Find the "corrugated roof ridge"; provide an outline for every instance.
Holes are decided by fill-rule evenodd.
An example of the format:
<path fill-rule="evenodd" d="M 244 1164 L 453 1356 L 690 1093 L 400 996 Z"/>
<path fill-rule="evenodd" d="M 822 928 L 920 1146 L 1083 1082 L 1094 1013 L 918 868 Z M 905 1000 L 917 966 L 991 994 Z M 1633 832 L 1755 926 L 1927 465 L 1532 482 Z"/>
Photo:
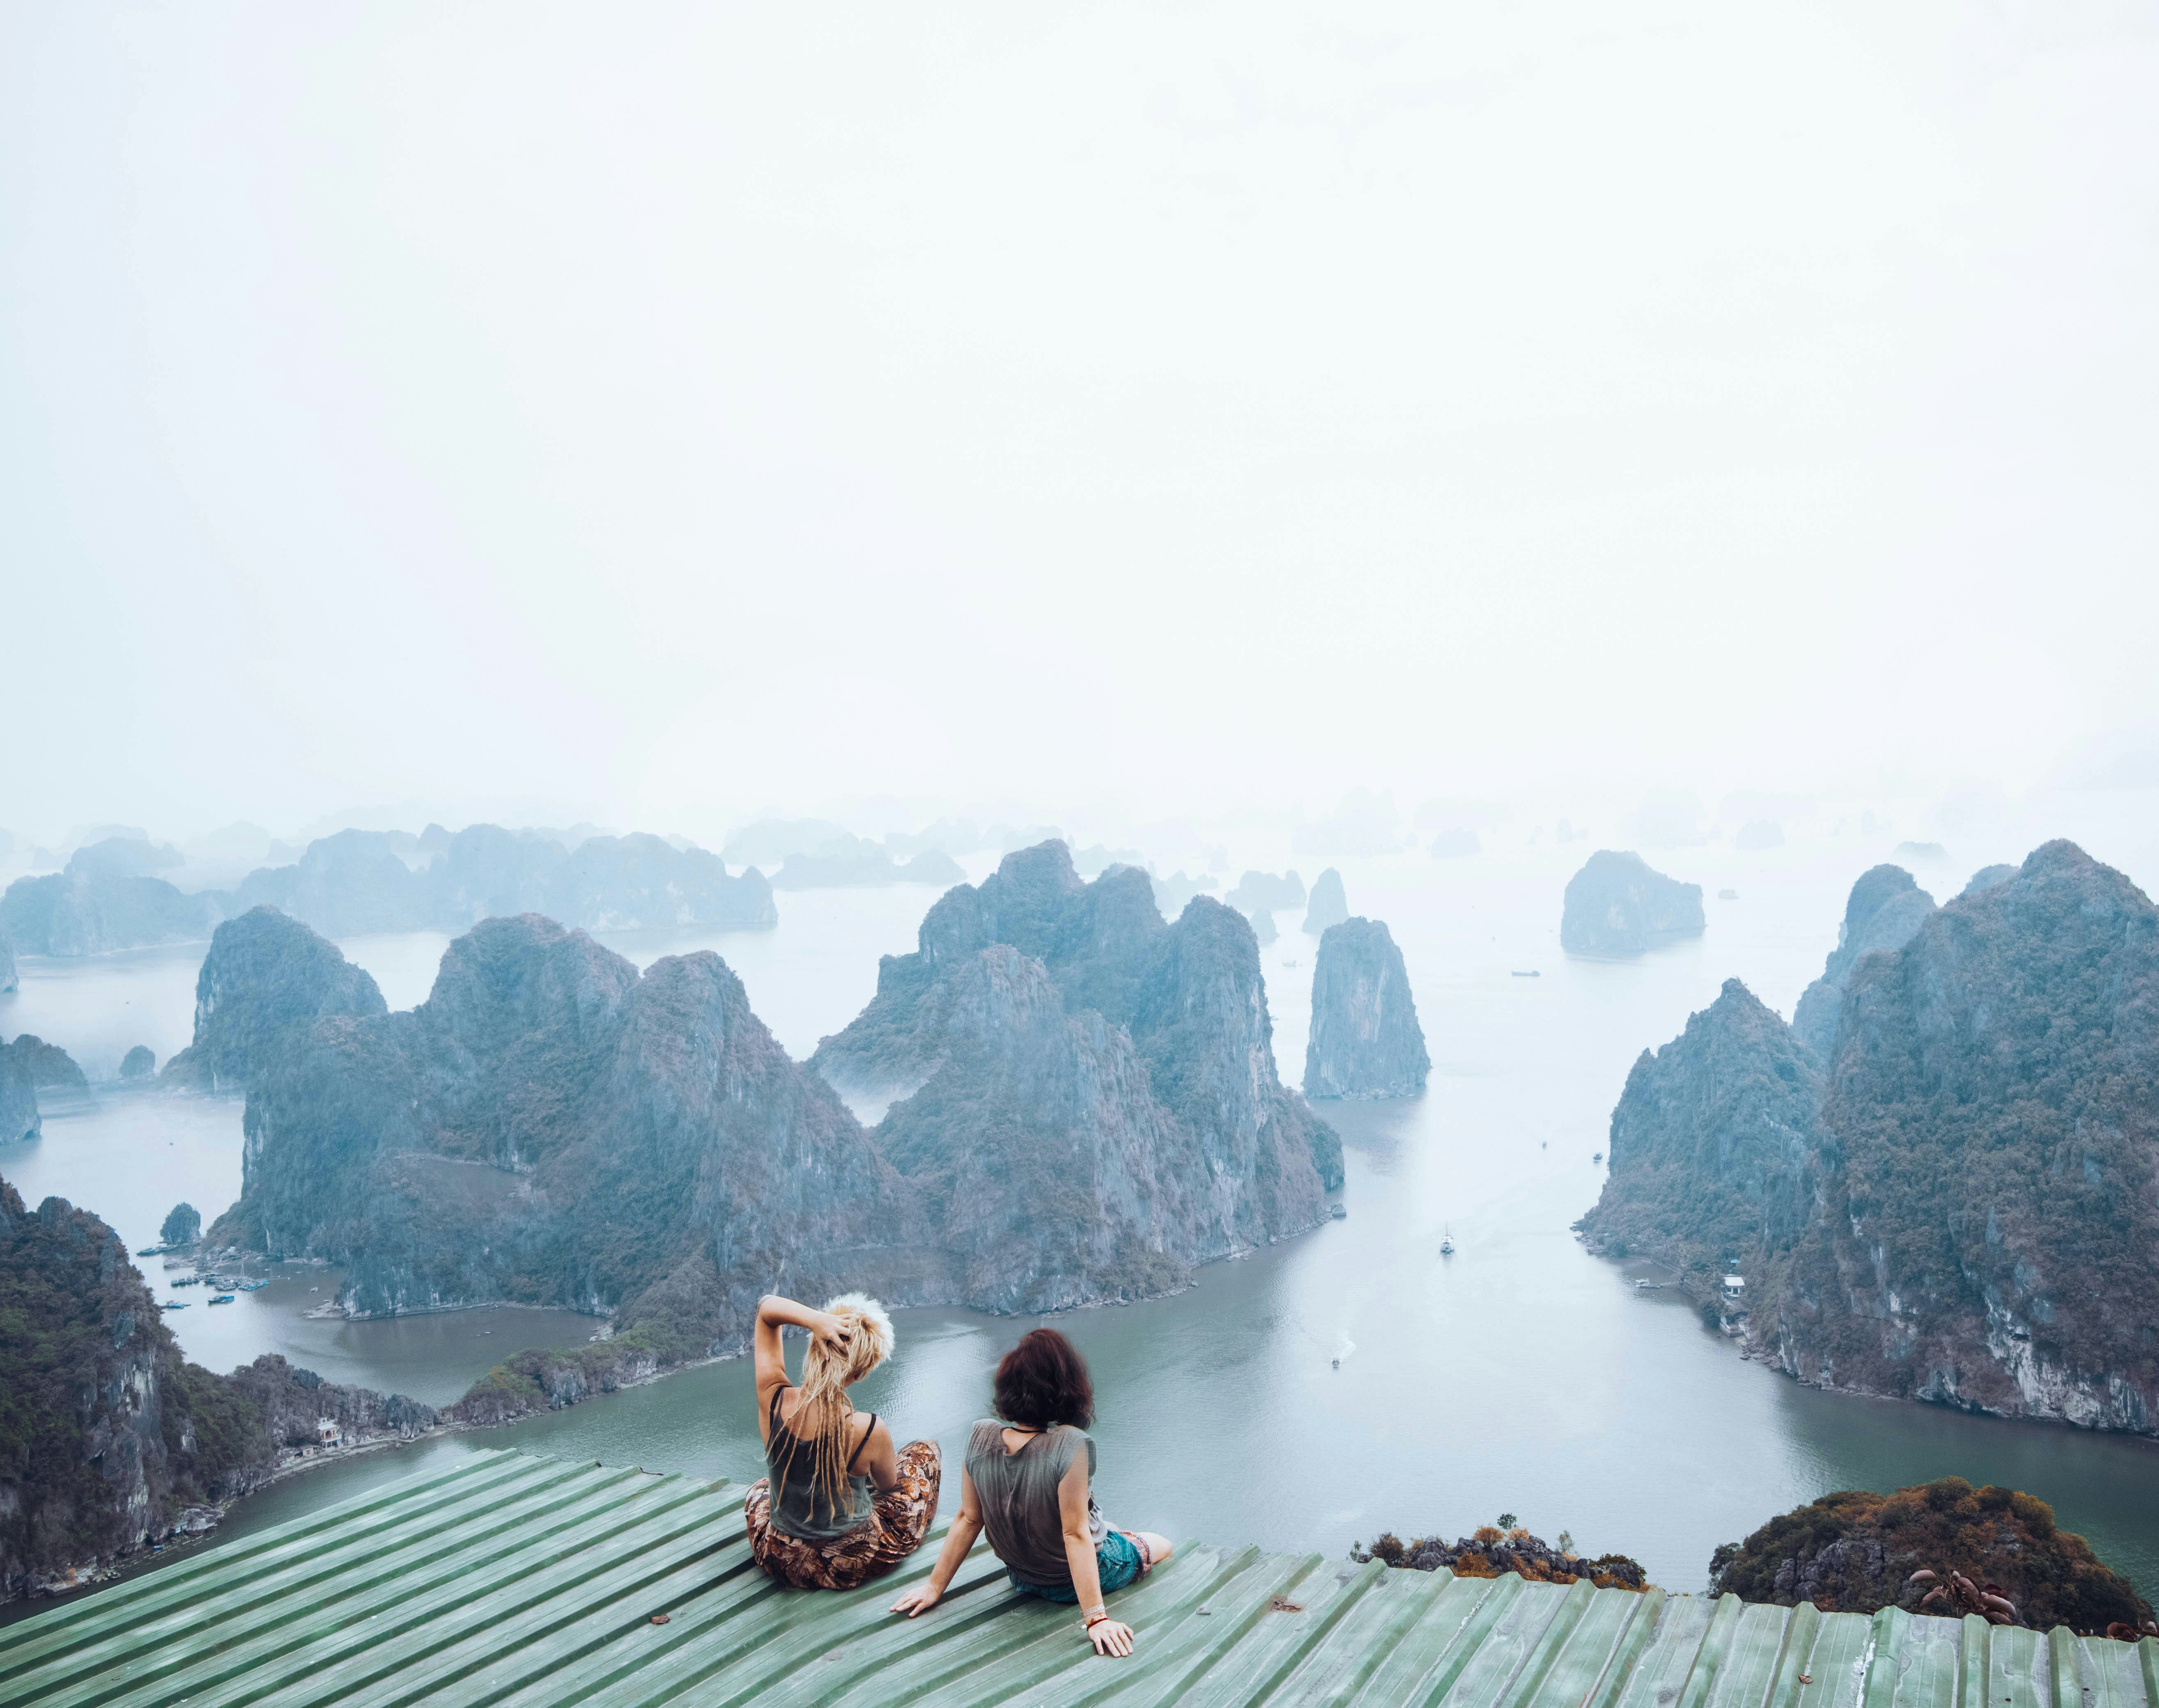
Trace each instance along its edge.
<path fill-rule="evenodd" d="M 280 1633 L 274 1653 L 298 1644 L 289 1635 L 296 1614 L 329 1607 L 386 1582 L 408 1594 L 415 1569 L 474 1552 L 520 1521 L 532 1509 L 559 1502 L 561 1484 L 572 1478 L 593 1478 L 603 1473 L 579 1469 L 462 1488 L 450 1514 L 469 1510 L 470 1523 L 462 1527 L 443 1524 L 440 1504 L 406 1509 L 406 1521 L 325 1542 L 317 1553 L 286 1561 L 286 1571 L 241 1575 L 228 1592 L 179 1603 L 151 1617 L 130 1620 L 102 1641 L 72 1649 L 25 1676 L 40 1703 L 53 1708 L 87 1708 L 114 1700 L 115 1689 L 96 1682 L 117 1664 L 128 1666 L 131 1684 L 157 1674 L 174 1636 L 218 1633 L 220 1655 L 248 1649 L 264 1631 Z M 619 1482 L 636 1473 L 616 1473 L 606 1479 Z"/>
<path fill-rule="evenodd" d="M 893 1595 L 928 1572 L 945 1524 L 897 1571 L 849 1595 L 779 1591 L 755 1569 L 741 1527 L 741 1493 L 696 1480 L 486 1448 L 443 1472 L 424 1472 L 0 1630 L 0 1705 L 35 1700 L 41 1708 L 145 1708 L 240 1700 L 266 1708 L 398 1708 L 426 1702 L 471 1708 L 647 1708 L 691 1700 L 707 1708 L 817 1708 L 921 1702 L 951 1708 L 1314 1704 L 1459 1708 L 2159 1708 L 2159 1638 L 2132 1644 L 1884 1611 L 1867 1616 L 1502 1579 L 1466 1579 L 1193 1545 L 1114 1603 L 1144 1634 L 1135 1660 L 1095 1659 L 1078 1640 L 1076 1611 L 1017 1594 L 991 1557 L 974 1555 L 935 1613 L 909 1623 L 886 1612 Z"/>
<path fill-rule="evenodd" d="M 592 1483 L 565 1497 L 554 1485 L 536 1491 L 539 1498 L 505 1515 L 500 1529 L 544 1541 L 544 1560 L 522 1546 L 510 1553 L 481 1542 L 435 1558 L 420 1577 L 393 1566 L 357 1591 L 326 1598 L 297 1613 L 288 1611 L 245 1642 L 220 1643 L 215 1669 L 173 1674 L 158 1689 L 181 1688 L 191 1695 L 229 1677 L 250 1673 L 251 1700 L 336 1700 L 391 1670 L 412 1669 L 443 1646 L 448 1633 L 476 1618 L 475 1605 L 502 1592 L 536 1594 L 531 1586 L 573 1558 L 665 1545 L 669 1538 L 710 1521 L 711 1497 L 689 1480 L 582 1470 L 572 1474 Z M 414 1598 L 454 1587 L 454 1603 Z M 625 1520 L 619 1509 L 634 1499 L 641 1509 Z M 328 1700 L 321 1693 L 334 1681 L 341 1695 Z M 122 1698 L 112 1708 L 135 1708 L 135 1698 Z M 394 1655 L 382 1653 L 386 1642 L 397 1645 Z M 143 1705 L 163 1698 L 146 1694 Z"/>
<path fill-rule="evenodd" d="M 1123 1699 L 1135 1704 L 1179 1702 L 1204 1691 L 1209 1677 L 1269 1617 L 1274 1600 L 1288 1597 L 1321 1562 L 1321 1555 L 1276 1555 L 1251 1548 L 1214 1555 L 1219 1569 L 1210 1581 L 1190 1584 L 1189 1615 L 1174 1619 L 1165 1632 L 1159 1618 L 1148 1622 L 1147 1680 L 1133 1680 Z M 1121 1613 L 1129 1608 L 1136 1618 L 1147 1618 L 1147 1606 L 1136 1594 L 1121 1604 Z M 1165 1581 L 1145 1586 L 1166 1597 Z M 1054 1704 L 1060 1699 L 1054 1689 L 1044 1700 Z"/>
<path fill-rule="evenodd" d="M 466 1460 L 443 1472 L 415 1473 L 415 1477 L 380 1486 L 351 1499 L 210 1550 L 98 1591 L 95 1595 L 75 1597 L 35 1616 L 41 1639 L 61 1640 L 66 1632 L 85 1618 L 106 1625 L 115 1607 L 136 1605 L 150 1597 L 165 1597 L 180 1592 L 208 1571 L 223 1571 L 227 1565 L 338 1522 L 341 1515 L 424 1498 L 444 1483 L 471 1473 L 479 1463 L 520 1457 L 510 1449 L 487 1449 L 484 1460 Z"/>
<path fill-rule="evenodd" d="M 991 1558 L 976 1555 L 965 1563 L 934 1614 L 917 1620 L 898 1620 L 886 1612 L 890 1600 L 908 1585 L 928 1575 L 947 1524 L 938 1525 L 915 1555 L 895 1571 L 842 1598 L 823 1592 L 775 1592 L 788 1622 L 775 1630 L 769 1618 L 743 1633 L 743 1642 L 722 1663 L 729 1667 L 727 1694 L 701 1699 L 701 1708 L 755 1700 L 765 1708 L 804 1695 L 821 1702 L 836 1700 L 869 1679 L 886 1700 L 906 1700 L 897 1674 L 920 1653 L 936 1650 L 945 1674 L 957 1674 L 1005 1657 L 1028 1640 L 1025 1626 L 997 1619 L 998 1608 L 1012 1597 L 1002 1567 Z M 691 1654 L 685 1639 L 681 1654 L 664 1659 L 658 1671 L 638 1680 L 641 1690 L 619 1698 L 624 1704 L 659 1700 L 686 1682 L 699 1682 L 719 1669 L 712 1655 Z M 774 1640 L 814 1638 L 812 1643 Z"/>
<path fill-rule="evenodd" d="M 164 1634 L 160 1622 L 175 1618 L 213 1597 L 221 1615 L 230 1607 L 218 1583 L 251 1558 L 259 1567 L 283 1553 L 292 1557 L 284 1563 L 306 1565 L 309 1540 L 327 1529 L 319 1513 L 305 1521 L 279 1526 L 85 1597 L 25 1623 L 25 1635 L 10 1647 L 13 1668 L 0 1685 L 0 1708 L 26 1700 L 27 1679 L 71 1659 L 80 1664 L 116 1643 L 156 1641 Z M 360 1545 L 360 1538 L 394 1535 L 401 1526 L 438 1517 L 443 1508 L 427 1496 L 440 1492 L 440 1483 L 392 1500 L 363 1497 L 343 1504 L 372 1519 L 355 1538 L 349 1532 L 334 1545 L 333 1555 Z M 503 1474 L 458 1488 L 460 1500 L 516 1479 L 520 1467 L 513 1463 L 498 1467 Z M 54 1682 L 48 1678 L 36 1688 L 49 1690 Z M 526 1470 L 525 1481 L 545 1475 Z M 32 1671 L 19 1670 L 27 1660 Z"/>

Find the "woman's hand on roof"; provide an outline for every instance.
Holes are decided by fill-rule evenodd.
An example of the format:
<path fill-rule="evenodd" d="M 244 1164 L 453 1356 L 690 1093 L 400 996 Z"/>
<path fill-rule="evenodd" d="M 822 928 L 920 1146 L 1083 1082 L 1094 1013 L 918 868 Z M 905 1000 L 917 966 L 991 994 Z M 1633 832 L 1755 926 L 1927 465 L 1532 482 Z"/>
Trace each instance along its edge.
<path fill-rule="evenodd" d="M 927 1581 L 899 1596 L 892 1605 L 890 1612 L 906 1614 L 910 1618 L 930 1609 L 941 1599 L 942 1589 L 933 1582 Z"/>
<path fill-rule="evenodd" d="M 1127 1657 L 1133 1652 L 1134 1633 L 1128 1625 L 1113 1619 L 1099 1620 L 1088 1628 L 1087 1634 L 1098 1656 Z"/>

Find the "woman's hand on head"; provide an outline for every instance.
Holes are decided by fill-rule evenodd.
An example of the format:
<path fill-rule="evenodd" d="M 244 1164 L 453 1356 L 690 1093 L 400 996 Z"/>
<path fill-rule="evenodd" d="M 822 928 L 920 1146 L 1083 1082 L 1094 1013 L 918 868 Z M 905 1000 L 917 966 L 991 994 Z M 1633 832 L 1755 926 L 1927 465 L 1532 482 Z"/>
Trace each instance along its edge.
<path fill-rule="evenodd" d="M 812 1320 L 808 1328 L 815 1341 L 833 1354 L 841 1354 L 847 1350 L 849 1336 L 848 1325 L 836 1315 L 824 1312 L 811 1312 Z"/>
<path fill-rule="evenodd" d="M 889 1610 L 897 1613 L 904 1613 L 911 1618 L 930 1609 L 941 1599 L 942 1590 L 934 1583 L 926 1582 L 898 1597 Z"/>
<path fill-rule="evenodd" d="M 1127 1657 L 1133 1652 L 1134 1633 L 1129 1626 L 1114 1619 L 1096 1620 L 1086 1631 L 1096 1654 L 1109 1657 Z"/>

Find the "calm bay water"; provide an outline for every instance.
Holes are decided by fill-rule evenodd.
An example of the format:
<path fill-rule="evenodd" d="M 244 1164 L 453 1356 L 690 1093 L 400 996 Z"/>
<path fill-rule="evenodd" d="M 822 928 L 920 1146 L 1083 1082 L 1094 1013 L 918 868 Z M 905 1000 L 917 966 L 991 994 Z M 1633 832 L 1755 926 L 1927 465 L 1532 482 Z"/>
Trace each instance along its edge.
<path fill-rule="evenodd" d="M 1588 847 L 1527 849 L 1457 862 L 1341 860 L 1353 910 L 1385 919 L 1405 950 L 1436 1067 L 1430 1090 L 1414 1103 L 1321 1105 L 1348 1148 L 1347 1219 L 1244 1260 L 1210 1266 L 1182 1297 L 1058 1318 L 1090 1358 L 1100 1402 L 1101 1498 L 1119 1523 L 1333 1554 L 1381 1530 L 1460 1532 L 1510 1509 L 1541 1534 L 1637 1555 L 1670 1588 L 1699 1588 L 1713 1546 L 1830 1489 L 1891 1487 L 1949 1473 L 2031 1489 L 2148 1589 L 2159 1586 L 2159 1445 L 1812 1392 L 1742 1359 L 1670 1296 L 1637 1294 L 1629 1273 L 1584 1255 L 1568 1227 L 1597 1194 L 1608 1113 L 1635 1054 L 1666 1041 L 1734 975 L 1785 1013 L 1822 964 L 1852 877 L 1889 851 L 1852 839 L 1754 854 L 1680 850 L 1654 863 L 1737 900 L 1711 903 L 1706 937 L 1627 965 L 1568 960 L 1556 945 L 1560 892 Z M 275 1522 L 422 1463 L 500 1445 L 743 1480 L 761 1472 L 747 1364 L 729 1361 L 504 1430 L 434 1441 L 309 1473 L 241 1504 L 225 1534 Z M 593 1324 L 567 1313 L 494 1310 L 360 1325 L 304 1318 L 335 1273 L 293 1265 L 263 1291 L 170 1319 L 191 1356 L 220 1367 L 274 1349 L 332 1376 L 446 1400 L 516 1346 L 583 1338 Z M 32 1201 L 54 1192 L 98 1210 L 138 1245 L 179 1195 L 214 1216 L 239 1188 L 239 1105 L 106 1092 L 85 1110 L 54 1113 L 40 1144 L 0 1147 L 0 1172 Z M 798 1057 L 852 1015 L 873 990 L 877 955 L 908 950 L 929 892 L 909 888 L 784 895 L 777 932 L 609 938 L 639 963 L 684 948 L 713 947 L 743 976 L 756 1009 Z M 129 1042 L 184 1041 L 197 950 L 26 965 L 21 995 L 0 1000 L 0 1027 L 103 1046 L 122 1007 Z M 1029 1323 L 953 1311 L 901 1312 L 899 1355 L 864 1387 L 862 1402 L 957 1453 L 998 1354 Z M 1264 960 L 1284 1079 L 1300 1078 L 1314 945 L 1289 914 Z M 441 938 L 358 939 L 345 945 L 401 1007 L 424 996 Z M 1975 866 L 2022 850 L 1981 847 L 1919 877 L 1941 900 Z M 2089 832 L 2088 847 L 2141 879 L 2144 844 Z"/>

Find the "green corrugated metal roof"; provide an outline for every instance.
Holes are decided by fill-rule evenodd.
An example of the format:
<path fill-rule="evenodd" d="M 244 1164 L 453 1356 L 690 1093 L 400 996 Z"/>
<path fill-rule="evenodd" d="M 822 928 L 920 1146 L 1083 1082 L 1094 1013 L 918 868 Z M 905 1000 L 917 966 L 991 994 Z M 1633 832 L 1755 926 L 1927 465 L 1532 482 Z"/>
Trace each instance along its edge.
<path fill-rule="evenodd" d="M 407 1705 L 889 1704 L 1433 1705 L 1477 1708 L 2159 1708 L 2159 1638 L 2132 1645 L 1887 1611 L 1872 1617 L 1521 1581 L 1461 1579 L 1322 1559 L 1193 1545 L 1111 1605 L 1139 1631 L 1138 1654 L 1121 1661 L 1092 1657 L 1072 1611 L 1012 1593 L 986 1549 L 978 1548 L 938 1609 L 911 1622 L 883 1611 L 899 1587 L 927 1572 L 935 1539 L 902 1571 L 852 1594 L 786 1592 L 767 1581 L 748 1556 L 737 1492 L 679 1478 L 490 1450 L 446 1472 L 424 1473 L 55 1608 L 0 1632 L 0 1708 L 24 1705 Z"/>

